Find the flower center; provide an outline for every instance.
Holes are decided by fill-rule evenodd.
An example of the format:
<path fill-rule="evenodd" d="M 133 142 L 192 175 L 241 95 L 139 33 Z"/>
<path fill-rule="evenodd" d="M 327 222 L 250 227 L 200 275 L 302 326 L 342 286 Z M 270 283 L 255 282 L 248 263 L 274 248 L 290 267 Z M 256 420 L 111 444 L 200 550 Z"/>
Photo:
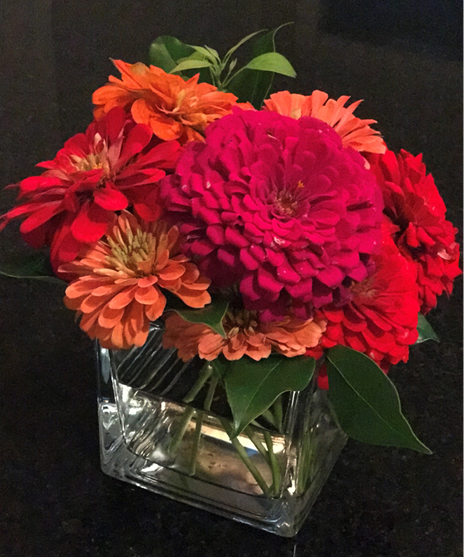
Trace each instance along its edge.
<path fill-rule="evenodd" d="M 236 335 L 241 331 L 246 330 L 250 331 L 255 330 L 258 326 L 257 312 L 249 310 L 243 309 L 232 308 L 227 311 L 223 321 L 224 328 L 229 338 L 230 338 Z"/>
<path fill-rule="evenodd" d="M 375 299 L 378 295 L 378 288 L 375 287 L 373 277 L 369 277 L 361 282 L 353 284 L 350 289 L 353 294 L 355 298 L 367 299 L 371 300 Z"/>
<path fill-rule="evenodd" d="M 116 269 L 138 278 L 149 275 L 156 256 L 156 240 L 151 233 L 145 232 L 140 229 L 134 234 L 128 226 L 125 235 L 125 240 L 119 230 L 117 232 L 117 241 L 109 237 L 107 239 L 113 255 L 108 257 L 108 262 Z"/>
<path fill-rule="evenodd" d="M 103 168 L 103 163 L 100 158 L 99 154 L 89 154 L 84 158 L 80 158 L 75 155 L 73 155 L 70 157 L 74 166 L 77 171 L 88 171 L 96 169 L 100 169 Z"/>

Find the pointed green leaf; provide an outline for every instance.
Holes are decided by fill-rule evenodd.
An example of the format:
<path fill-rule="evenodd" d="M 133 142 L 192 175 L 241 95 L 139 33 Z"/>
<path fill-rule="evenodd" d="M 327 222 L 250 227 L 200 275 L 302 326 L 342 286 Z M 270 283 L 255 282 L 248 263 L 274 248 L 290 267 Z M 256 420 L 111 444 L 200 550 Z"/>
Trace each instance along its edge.
<path fill-rule="evenodd" d="M 171 36 L 160 36 L 151 44 L 149 52 L 149 60 L 151 64 L 160 68 L 169 73 L 175 68 L 179 60 L 190 56 L 195 51 L 192 47 L 183 43 L 176 38 Z"/>
<path fill-rule="evenodd" d="M 181 61 L 178 65 L 171 70 L 170 73 L 178 73 L 183 71 L 188 70 L 203 68 L 210 67 L 211 63 L 206 60 L 190 59 L 186 59 Z"/>
<path fill-rule="evenodd" d="M 313 375 L 315 367 L 315 359 L 304 356 L 289 358 L 279 354 L 273 354 L 267 358 L 256 362 L 246 355 L 239 360 L 228 362 L 226 370 L 223 375 L 228 401 L 232 412 L 234 425 L 234 435 L 238 435 L 250 422 L 258 417 L 269 408 L 282 393 L 288 391 L 300 391 L 307 386 Z"/>
<path fill-rule="evenodd" d="M 190 47 L 203 56 L 204 59 L 208 60 L 213 63 L 219 62 L 220 60 L 218 53 L 215 50 L 208 47 L 203 47 L 191 45 L 189 45 Z"/>
<path fill-rule="evenodd" d="M 274 72 L 269 72 L 246 69 L 235 75 L 226 89 L 237 96 L 240 102 L 250 102 L 256 109 L 260 109 L 263 105 L 263 101 L 267 98 L 274 78 Z M 281 28 L 292 23 L 286 23 L 258 38 L 253 44 L 253 56 L 256 57 L 268 52 L 275 52 L 275 35 Z"/>
<path fill-rule="evenodd" d="M 184 320 L 193 323 L 200 323 L 206 325 L 225 338 L 226 334 L 224 330 L 222 322 L 228 308 L 228 300 L 218 296 L 212 297 L 211 303 L 201 309 L 192 309 L 187 306 L 178 298 L 176 299 L 171 296 L 167 296 L 168 302 L 166 309 L 166 311 L 172 310 L 177 312 Z"/>
<path fill-rule="evenodd" d="M 268 71 L 292 77 L 296 77 L 296 73 L 289 61 L 282 55 L 276 52 L 269 52 L 252 59 L 243 69 L 248 69 L 262 71 Z"/>
<path fill-rule="evenodd" d="M 419 313 L 417 330 L 419 335 L 417 340 L 415 344 L 419 344 L 428 340 L 432 340 L 438 342 L 440 342 L 439 338 L 429 323 L 423 315 Z"/>
<path fill-rule="evenodd" d="M 374 362 L 364 354 L 340 345 L 327 351 L 327 368 L 329 383 L 328 396 L 333 406 L 340 424 L 347 435 L 359 441 L 374 444 L 409 448 L 425 454 L 431 454 L 430 450 L 417 438 L 402 413 L 398 394 L 392 382 Z"/>
<path fill-rule="evenodd" d="M 2 262 L 0 265 L 0 274 L 13 278 L 34 279 L 63 284 L 65 284 L 65 282 L 56 277 L 54 274 L 47 255 L 37 252 L 32 253 L 9 262 Z"/>
<path fill-rule="evenodd" d="M 253 37 L 257 35 L 266 31 L 265 29 L 252 33 L 248 35 L 242 39 L 225 54 L 224 60 L 227 61 L 236 50 L 245 43 Z"/>

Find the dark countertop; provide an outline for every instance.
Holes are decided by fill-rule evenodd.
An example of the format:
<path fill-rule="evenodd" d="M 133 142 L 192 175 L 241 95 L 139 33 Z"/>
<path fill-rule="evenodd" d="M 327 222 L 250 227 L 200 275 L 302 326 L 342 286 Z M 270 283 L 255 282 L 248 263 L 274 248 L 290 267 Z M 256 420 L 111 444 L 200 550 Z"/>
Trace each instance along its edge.
<path fill-rule="evenodd" d="M 99 469 L 96 388 L 92 344 L 73 322 L 73 315 L 61 305 L 62 289 L 52 284 L 1 278 L 0 286 L 0 557 L 230 557 L 376 557 L 457 557 L 462 555 L 461 529 L 462 509 L 462 279 L 457 279 L 452 300 L 443 299 L 429 319 L 443 341 L 412 348 L 410 361 L 390 373 L 399 391 L 405 413 L 419 437 L 435 452 L 431 456 L 349 442 L 298 537 L 289 541 L 180 504 L 106 477 Z M 279 87 L 306 94 L 319 87 L 334 97 L 346 94 L 366 99 L 356 114 L 376 119 L 389 147 L 423 154 L 449 209 L 449 219 L 459 226 L 462 221 L 462 136 L 460 36 L 460 3 L 439 1 L 358 2 L 354 13 L 348 0 L 249 1 L 221 2 L 202 1 L 104 0 L 84 1 L 3 0 L 0 7 L 0 44 L 1 122 L 0 143 L 1 187 L 34 173 L 34 163 L 52 158 L 67 137 L 85 129 L 91 118 L 91 92 L 105 82 L 112 69 L 109 57 L 130 61 L 145 60 L 149 42 L 161 34 L 170 34 L 194 44 L 207 44 L 223 52 L 248 32 L 294 20 L 295 25 L 280 32 L 278 47 L 293 63 L 299 75 L 295 81 L 279 79 Z M 22 248 L 13 224 L 0 236 L 0 251 L 3 258 Z M 0 193 L 0 214 L 12 205 L 16 194 L 10 191 Z"/>

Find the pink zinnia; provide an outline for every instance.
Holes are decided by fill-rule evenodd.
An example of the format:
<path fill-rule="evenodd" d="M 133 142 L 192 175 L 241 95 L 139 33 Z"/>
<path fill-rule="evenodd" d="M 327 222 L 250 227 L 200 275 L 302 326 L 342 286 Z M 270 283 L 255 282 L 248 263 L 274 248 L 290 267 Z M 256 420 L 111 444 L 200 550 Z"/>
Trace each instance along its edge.
<path fill-rule="evenodd" d="M 165 174 L 165 169 L 173 168 L 179 154 L 179 144 L 175 141 L 161 143 L 154 139 L 150 127 L 136 123 L 125 114 L 123 108 L 115 108 L 99 121 L 91 123 L 85 134 L 81 133 L 69 139 L 53 160 L 41 163 L 37 166 L 48 169 L 39 176 L 29 177 L 18 184 L 20 191 L 18 198 L 20 204 L 0 218 L 0 230 L 13 218 L 26 217 L 20 228 L 23 238 L 36 249 L 44 245 L 51 245 L 51 261 L 55 270 L 63 263 L 74 260 L 82 248 L 99 240 L 114 222 L 116 212 L 132 206 L 138 215 L 147 221 L 152 221 L 160 215 L 161 210 L 157 201 L 158 191 L 157 183 Z"/>
<path fill-rule="evenodd" d="M 214 285 L 222 287 L 238 282 L 246 309 L 264 310 L 265 319 L 280 320 L 288 313 L 288 306 L 292 305 L 297 317 L 304 320 L 311 317 L 313 307 L 346 300 L 350 296 L 348 288 L 352 280 L 361 281 L 368 275 L 369 259 L 380 247 L 380 224 L 383 206 L 380 190 L 372 176 L 364 167 L 364 159 L 352 149 L 343 147 L 341 139 L 333 129 L 321 121 L 308 117 L 297 120 L 272 112 L 236 111 L 233 115 L 222 118 L 206 130 L 206 144 L 191 143 L 176 166 L 176 174 L 162 179 L 161 196 L 186 239 L 183 249 L 196 262 L 203 273 L 212 279 Z"/>

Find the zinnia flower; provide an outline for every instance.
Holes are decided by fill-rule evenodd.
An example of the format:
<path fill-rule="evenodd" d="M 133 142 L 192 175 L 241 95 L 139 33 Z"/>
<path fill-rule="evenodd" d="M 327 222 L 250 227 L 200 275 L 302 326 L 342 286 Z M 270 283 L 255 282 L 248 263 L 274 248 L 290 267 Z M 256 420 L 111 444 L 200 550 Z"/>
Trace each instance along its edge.
<path fill-rule="evenodd" d="M 142 346 L 146 340 L 150 322 L 160 318 L 167 302 L 162 289 L 173 293 L 191 307 L 200 309 L 212 301 L 207 290 L 211 281 L 201 276 L 196 266 L 179 253 L 179 233 L 176 227 L 169 228 L 163 221 L 147 224 L 125 211 L 119 217 L 110 234 L 100 241 L 79 259 L 61 267 L 60 272 L 80 276 L 66 288 L 65 305 L 70 309 L 77 310 L 81 316 L 80 328 L 92 338 L 97 338 L 104 348 L 126 349 L 134 345 Z"/>
<path fill-rule="evenodd" d="M 325 322 L 309 320 L 304 322 L 288 315 L 282 322 L 261 322 L 258 312 L 241 309 L 229 309 L 223 321 L 226 338 L 222 337 L 206 325 L 189 323 L 185 321 L 176 313 L 169 315 L 166 319 L 166 331 L 163 337 L 163 346 L 166 348 L 177 347 L 179 357 L 186 361 L 198 355 L 203 359 L 210 361 L 216 359 L 221 353 L 229 360 L 237 360 L 246 355 L 257 361 L 270 355 L 272 350 L 290 357 L 303 355 L 309 347 L 316 346 L 325 328 Z"/>
<path fill-rule="evenodd" d="M 380 226 L 383 206 L 380 191 L 371 173 L 364 168 L 364 159 L 353 150 L 343 148 L 340 137 L 326 123 L 307 117 L 296 120 L 271 112 L 238 110 L 235 114 L 222 118 L 207 129 L 205 144 L 196 143 L 188 145 L 176 168 L 176 174 L 162 179 L 161 196 L 175 222 L 179 222 L 181 231 L 186 238 L 183 248 L 192 259 L 196 258 L 200 269 L 216 286 L 223 287 L 238 282 L 246 309 L 264 310 L 263 319 L 283 320 L 291 304 L 297 317 L 305 321 L 312 316 L 312 308 L 346 299 L 351 280 L 362 281 L 368 274 L 369 256 L 380 248 Z"/>
<path fill-rule="evenodd" d="M 322 347 L 329 348 L 339 344 L 347 346 L 366 354 L 376 362 L 384 371 L 388 371 L 390 364 L 397 364 L 400 360 L 407 362 L 409 354 L 409 346 L 417 340 L 418 335 L 417 330 L 419 303 L 417 294 L 416 275 L 414 266 L 403 257 L 386 232 L 384 239 L 382 251 L 373 257 L 376 268 L 374 274 L 362 281 L 351 285 L 352 300 L 342 307 L 326 306 L 316 313 L 317 318 L 327 320 L 327 328 L 321 339 L 321 343 L 316 352 Z M 307 355 L 316 355 L 310 350 Z"/>
<path fill-rule="evenodd" d="M 385 213 L 395 226 L 394 240 L 403 256 L 416 265 L 421 312 L 425 314 L 437 305 L 437 298 L 443 291 L 450 295 L 452 291 L 454 278 L 460 274 L 459 263 L 459 246 L 455 239 L 457 229 L 445 218 L 446 208 L 434 182 L 432 175 L 426 173 L 426 168 L 422 161 L 422 155 L 414 156 L 403 150 L 397 155 L 390 151 L 382 156 L 372 156 L 368 159 L 384 195 Z"/>
<path fill-rule="evenodd" d="M 55 271 L 62 262 L 72 261 L 83 247 L 100 239 L 114 221 L 115 212 L 133 206 L 134 210 L 146 220 L 153 220 L 158 217 L 161 211 L 157 202 L 157 182 L 166 174 L 164 169 L 173 168 L 179 154 L 179 144 L 175 141 L 158 144 L 153 138 L 151 131 L 146 125 L 138 125 L 119 108 L 115 108 L 104 118 L 90 125 L 85 134 L 81 133 L 68 140 L 52 161 L 43 162 L 37 165 L 47 169 L 43 174 L 25 179 L 18 184 L 20 191 L 18 199 L 22 203 L 1 217 L 0 230 L 11 220 L 18 217 L 26 217 L 20 228 L 23 238 L 35 248 L 51 244 L 51 260 Z"/>
<path fill-rule="evenodd" d="M 327 93 L 316 90 L 311 95 L 306 96 L 283 91 L 271 95 L 269 100 L 264 101 L 267 110 L 279 113 L 297 119 L 303 116 L 310 116 L 322 120 L 335 129 L 340 136 L 345 147 L 349 146 L 358 151 L 374 153 L 384 153 L 386 149 L 385 145 L 378 131 L 369 126 L 377 121 L 370 119 L 359 119 L 352 114 L 362 101 L 355 102 L 348 107 L 344 106 L 350 97 L 342 96 L 337 100 L 329 99 Z"/>
<path fill-rule="evenodd" d="M 119 60 L 114 60 L 115 67 L 121 72 L 122 80 L 110 76 L 108 84 L 96 90 L 93 95 L 93 102 L 96 106 L 94 114 L 97 119 L 117 105 L 131 112 L 136 123 L 147 124 L 156 136 L 164 140 L 178 140 L 181 144 L 194 140 L 202 141 L 205 128 L 211 122 L 230 112 L 237 99 L 233 94 L 219 91 L 212 85 L 205 83 L 198 83 L 199 73 L 187 81 L 177 75 L 169 74 L 154 66 L 148 67 L 140 62 L 132 65 Z"/>

